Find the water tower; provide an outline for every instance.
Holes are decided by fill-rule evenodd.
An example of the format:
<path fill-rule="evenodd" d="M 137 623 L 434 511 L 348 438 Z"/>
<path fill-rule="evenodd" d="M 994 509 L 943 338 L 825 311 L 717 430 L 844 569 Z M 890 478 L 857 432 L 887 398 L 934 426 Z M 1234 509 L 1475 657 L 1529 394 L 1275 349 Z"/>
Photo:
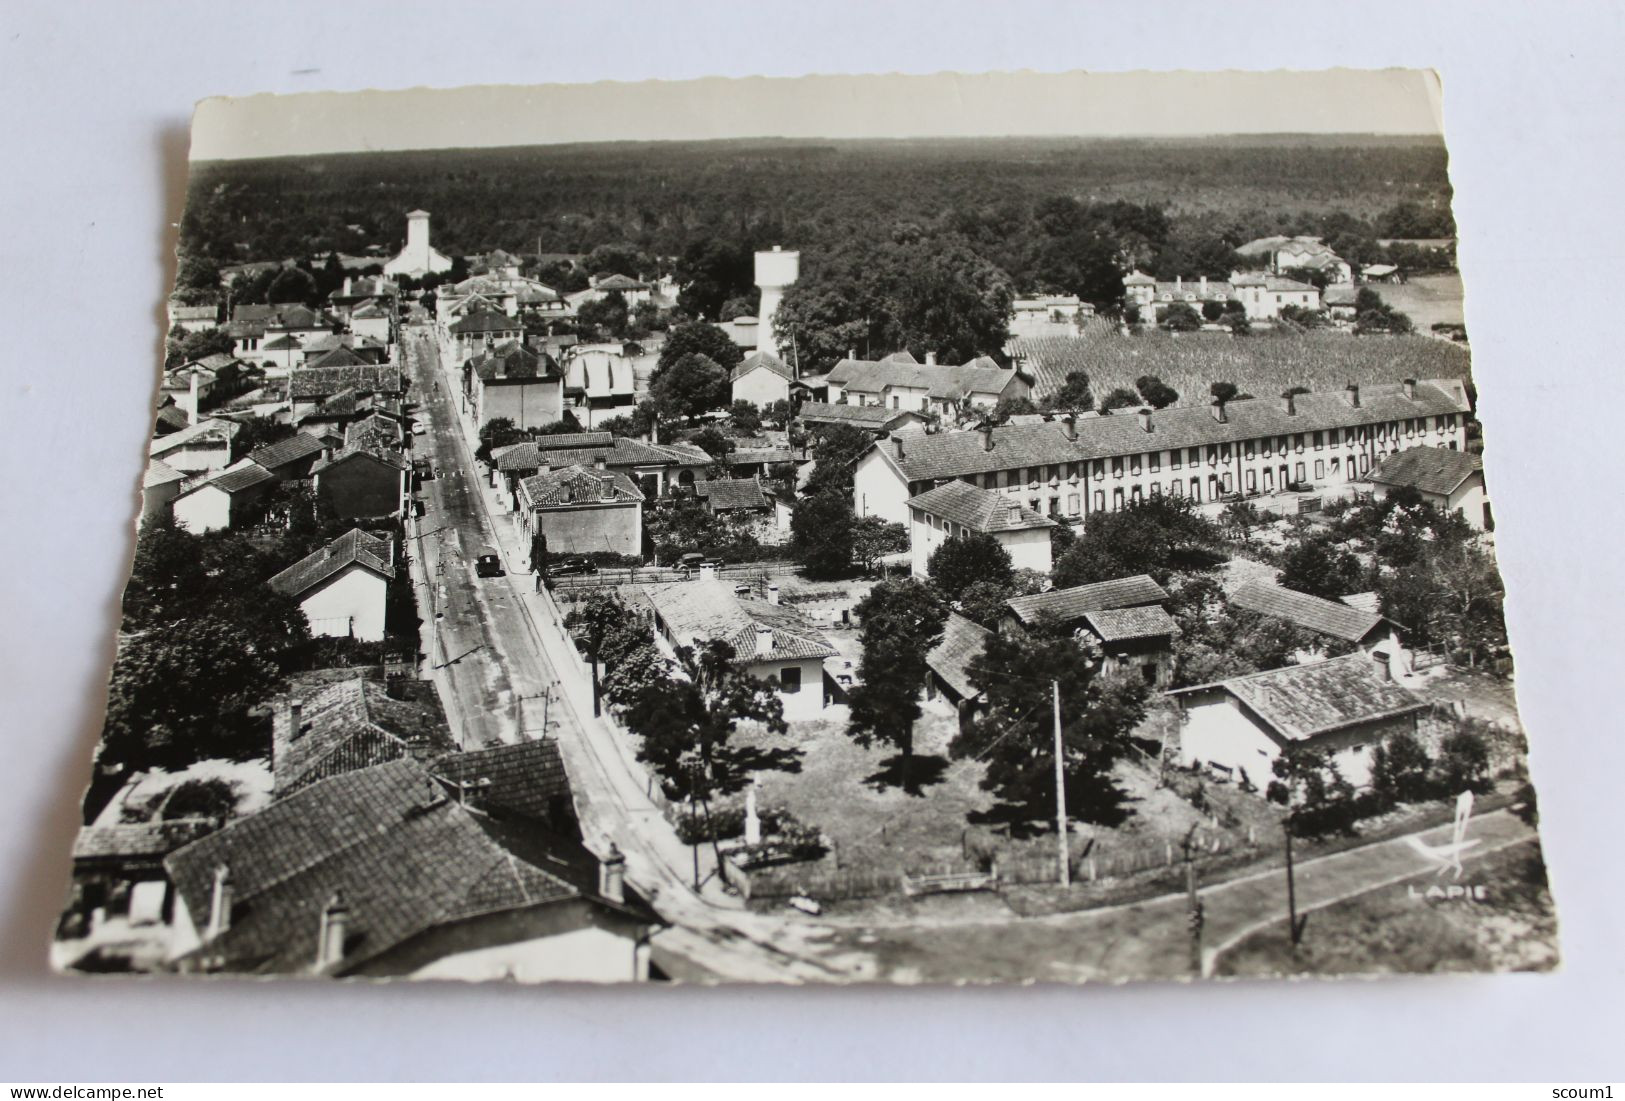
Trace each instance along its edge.
<path fill-rule="evenodd" d="M 758 331 L 758 349 L 774 355 L 779 355 L 779 333 L 775 322 L 777 312 L 785 290 L 796 282 L 799 274 L 799 251 L 783 251 L 781 246 L 775 245 L 771 250 L 755 252 L 755 281 L 760 290 L 760 300 Z"/>

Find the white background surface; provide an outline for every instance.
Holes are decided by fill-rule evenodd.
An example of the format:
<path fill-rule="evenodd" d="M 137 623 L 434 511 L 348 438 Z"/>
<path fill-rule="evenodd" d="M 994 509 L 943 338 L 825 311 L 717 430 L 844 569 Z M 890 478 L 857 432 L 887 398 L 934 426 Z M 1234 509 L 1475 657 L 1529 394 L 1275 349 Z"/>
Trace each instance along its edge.
<path fill-rule="evenodd" d="M 1625 309 L 1620 6 L 1589 4 L 1098 4 L 645 5 L 628 0 L 592 5 L 272 3 L 10 3 L 0 9 L 0 333 L 0 611 L 0 740 L 7 764 L 0 808 L 0 1079 L 40 1082 L 369 1078 L 1019 1077 L 1116 1079 L 1475 1078 L 1584 1082 L 1618 1074 L 1622 1011 L 1620 791 L 1625 774 L 1621 717 L 1620 325 Z M 1464 272 L 1524 720 L 1530 729 L 1567 962 L 1558 976 L 1067 989 L 619 990 L 62 980 L 46 974 L 43 951 L 64 887 L 78 799 L 103 706 L 118 591 L 126 573 L 175 221 L 179 214 L 190 103 L 204 95 L 430 85 L 822 72 L 1321 67 L 1431 64 L 1441 69 Z"/>

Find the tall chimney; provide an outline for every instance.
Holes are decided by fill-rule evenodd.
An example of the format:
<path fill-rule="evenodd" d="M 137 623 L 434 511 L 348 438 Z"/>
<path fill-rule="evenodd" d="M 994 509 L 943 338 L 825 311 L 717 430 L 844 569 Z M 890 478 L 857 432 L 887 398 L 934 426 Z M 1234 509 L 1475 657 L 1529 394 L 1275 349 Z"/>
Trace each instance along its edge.
<path fill-rule="evenodd" d="M 1348 403 L 1352 408 L 1360 408 L 1360 393 L 1359 386 L 1352 381 L 1346 383 L 1345 392 L 1345 396 Z"/>
<path fill-rule="evenodd" d="M 325 970 L 342 961 L 345 953 L 345 944 L 349 929 L 349 911 L 343 900 L 341 892 L 335 892 L 320 915 L 316 965 L 317 970 Z"/>
<path fill-rule="evenodd" d="M 772 628 L 764 624 L 757 624 L 756 629 L 756 655 L 761 656 L 771 655 L 774 647 L 774 638 Z"/>
<path fill-rule="evenodd" d="M 651 414 L 650 422 L 649 437 L 652 444 L 658 445 L 660 441 L 658 417 Z"/>
<path fill-rule="evenodd" d="M 1183 284 L 1182 275 L 1176 275 L 1176 291 L 1182 293 L 1183 289 Z"/>
<path fill-rule="evenodd" d="M 1402 381 L 1404 396 L 1410 400 L 1414 400 L 1416 396 L 1416 379 L 1412 378 L 1407 378 Z"/>
<path fill-rule="evenodd" d="M 199 386 L 198 373 L 195 369 L 190 372 L 189 385 L 190 399 L 188 413 L 188 425 L 194 425 L 198 423 L 199 409 Z"/>
<path fill-rule="evenodd" d="M 625 879 L 626 857 L 612 841 L 608 850 L 600 863 L 600 895 L 614 902 L 621 903 L 625 902 Z"/>
<path fill-rule="evenodd" d="M 232 903 L 232 888 L 228 866 L 222 863 L 216 866 L 214 873 L 209 915 L 204 935 L 204 940 L 212 940 L 230 929 Z"/>
<path fill-rule="evenodd" d="M 1210 410 L 1214 420 L 1219 423 L 1226 423 L 1227 420 L 1224 402 L 1216 398 L 1211 403 Z"/>
<path fill-rule="evenodd" d="M 1137 415 L 1140 427 L 1143 431 L 1148 433 L 1152 431 L 1152 410 L 1147 407 L 1143 407 L 1138 410 Z"/>
<path fill-rule="evenodd" d="M 1284 392 L 1281 396 L 1281 407 L 1283 412 L 1289 416 L 1295 415 L 1295 396 L 1289 392 Z"/>
<path fill-rule="evenodd" d="M 1207 296 L 1208 288 L 1208 279 L 1205 275 L 1201 275 L 1199 280 L 1200 284 L 1200 292 L 1203 297 Z"/>
<path fill-rule="evenodd" d="M 982 449 L 987 452 L 992 451 L 994 447 L 991 426 L 984 424 L 978 429 L 981 439 Z"/>

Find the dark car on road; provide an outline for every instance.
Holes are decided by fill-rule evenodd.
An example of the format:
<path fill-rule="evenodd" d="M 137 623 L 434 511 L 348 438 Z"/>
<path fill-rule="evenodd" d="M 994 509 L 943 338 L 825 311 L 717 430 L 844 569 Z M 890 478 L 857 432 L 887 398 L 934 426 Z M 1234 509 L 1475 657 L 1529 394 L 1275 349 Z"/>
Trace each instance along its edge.
<path fill-rule="evenodd" d="M 597 566 L 591 560 L 581 557 L 569 557 L 553 560 L 547 565 L 546 572 L 547 576 L 552 577 L 598 573 Z"/>
<path fill-rule="evenodd" d="M 476 559 L 475 567 L 476 575 L 483 578 L 501 576 L 505 574 L 500 557 L 495 554 L 482 554 Z"/>

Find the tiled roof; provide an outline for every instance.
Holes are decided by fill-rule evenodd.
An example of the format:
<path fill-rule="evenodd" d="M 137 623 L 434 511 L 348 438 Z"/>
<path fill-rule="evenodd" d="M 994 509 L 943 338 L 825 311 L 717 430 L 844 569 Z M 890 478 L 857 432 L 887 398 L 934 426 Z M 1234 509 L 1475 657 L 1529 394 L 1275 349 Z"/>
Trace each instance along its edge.
<path fill-rule="evenodd" d="M 557 377 L 548 358 L 526 348 L 516 342 L 508 342 L 479 355 L 469 361 L 474 374 L 483 381 L 498 379 L 528 379 Z"/>
<path fill-rule="evenodd" d="M 450 332 L 458 335 L 498 332 L 516 332 L 522 330 L 522 324 L 515 318 L 510 317 L 499 311 L 486 309 L 471 313 L 450 326 Z"/>
<path fill-rule="evenodd" d="M 176 432 L 187 427 L 190 423 L 188 414 L 170 403 L 159 409 L 155 418 L 155 427 L 167 428 L 171 432 Z"/>
<path fill-rule="evenodd" d="M 523 493 L 533 505 L 542 508 L 555 508 L 579 505 L 641 503 L 644 499 L 643 493 L 629 477 L 616 471 L 591 469 L 578 464 L 529 476 L 521 484 Z"/>
<path fill-rule="evenodd" d="M 745 375 L 759 368 L 764 369 L 787 380 L 793 380 L 794 373 L 791 367 L 778 357 L 763 351 L 758 351 L 748 356 L 731 371 L 731 379 L 736 381 Z"/>
<path fill-rule="evenodd" d="M 556 799 L 570 799 L 571 791 L 561 754 L 554 738 L 542 739 L 441 756 L 429 765 L 430 772 L 451 783 L 467 785 L 488 781 L 470 801 L 482 809 L 542 819 L 550 819 Z"/>
<path fill-rule="evenodd" d="M 1424 493 L 1447 496 L 1461 486 L 1480 467 L 1477 458 L 1463 451 L 1424 446 L 1404 450 L 1390 456 L 1369 473 L 1372 483 L 1390 486 L 1410 486 Z"/>
<path fill-rule="evenodd" d="M 608 447 L 614 447 L 615 436 L 610 432 L 580 432 L 576 433 L 558 433 L 533 436 L 530 442 L 540 450 L 573 449 Z"/>
<path fill-rule="evenodd" d="M 743 479 L 718 479 L 696 483 L 695 488 L 696 495 L 703 499 L 713 512 L 737 509 L 762 509 L 771 506 L 771 501 L 763 491 L 758 478 Z"/>
<path fill-rule="evenodd" d="M 1341 602 L 1360 611 L 1376 614 L 1380 613 L 1380 595 L 1373 591 L 1345 595 L 1340 598 Z"/>
<path fill-rule="evenodd" d="M 1220 689 L 1236 697 L 1285 741 L 1297 742 L 1354 725 L 1418 712 L 1429 706 L 1420 696 L 1386 676 L 1374 660 L 1363 652 L 1344 657 L 1261 672 L 1205 686 L 1179 690 L 1179 694 Z"/>
<path fill-rule="evenodd" d="M 161 460 L 156 458 L 150 460 L 144 475 L 142 485 L 145 489 L 184 480 L 188 475 L 174 469 Z"/>
<path fill-rule="evenodd" d="M 907 415 L 907 411 L 893 410 L 877 405 L 834 404 L 817 402 L 804 402 L 798 409 L 797 417 L 807 423 L 847 423 L 876 430 L 882 429 L 901 416 Z"/>
<path fill-rule="evenodd" d="M 357 365 L 345 367 L 309 367 L 293 371 L 289 377 L 290 398 L 304 400 L 328 397 L 345 390 L 353 390 L 359 392 L 397 394 L 404 392 L 405 386 L 400 369 L 393 365 Z"/>
<path fill-rule="evenodd" d="M 553 447 L 544 449 L 533 443 L 522 443 L 503 453 L 497 460 L 498 469 L 512 472 L 535 471 L 545 463 L 554 467 L 575 465 L 590 466 L 602 458 L 609 467 L 654 466 L 670 466 L 683 461 L 666 449 L 623 437 L 613 437 L 609 445 L 590 445 L 579 447 Z M 711 460 L 707 454 L 704 461 L 708 464 Z M 601 436 L 596 433 L 582 435 Z"/>
<path fill-rule="evenodd" d="M 340 345 L 313 357 L 308 356 L 313 349 L 307 348 L 306 368 L 327 368 L 368 365 L 368 361 L 359 355 L 351 347 Z"/>
<path fill-rule="evenodd" d="M 1414 398 L 1406 398 L 1403 384 L 1372 384 L 1359 388 L 1359 406 L 1352 406 L 1342 391 L 1299 394 L 1293 399 L 1294 413 L 1288 414 L 1278 400 L 1240 399 L 1224 405 L 1225 421 L 1217 421 L 1208 407 L 1178 405 L 1150 413 L 1144 428 L 1141 417 L 1132 413 L 1076 419 L 1077 441 L 1069 441 L 1061 424 L 999 426 L 992 429 L 993 450 L 985 449 L 979 431 L 945 432 L 907 440 L 904 459 L 896 462 L 909 481 L 933 480 L 1031 466 L 1144 453 L 1172 448 L 1218 444 L 1467 412 L 1465 394 L 1459 400 L 1439 385 L 1424 381 L 1415 385 Z"/>
<path fill-rule="evenodd" d="M 251 459 L 246 458 L 210 476 L 195 489 L 206 484 L 229 494 L 247 490 L 275 480 L 275 476 Z"/>
<path fill-rule="evenodd" d="M 1241 585 L 1228 596 L 1229 602 L 1245 609 L 1293 623 L 1308 630 L 1350 642 L 1359 642 L 1383 621 L 1382 615 L 1254 579 Z"/>
<path fill-rule="evenodd" d="M 992 632 L 956 613 L 950 613 L 945 623 L 942 637 L 927 655 L 927 665 L 962 699 L 973 699 L 980 693 L 969 681 L 968 672 L 971 662 L 983 653 Z"/>
<path fill-rule="evenodd" d="M 1161 606 L 1151 606 L 1093 610 L 1084 613 L 1082 619 L 1104 644 L 1143 639 L 1174 636 L 1180 633 L 1177 623 Z"/>
<path fill-rule="evenodd" d="M 728 455 L 726 461 L 728 465 L 735 466 L 782 463 L 792 461 L 795 456 L 788 447 L 739 447 Z"/>
<path fill-rule="evenodd" d="M 199 305 L 195 306 L 172 304 L 169 309 L 170 314 L 176 321 L 187 320 L 197 321 L 202 320 L 214 321 L 218 315 L 216 305 Z"/>
<path fill-rule="evenodd" d="M 73 848 L 73 859 L 78 860 L 159 858 L 219 828 L 216 820 L 199 818 L 183 818 L 142 823 L 83 827 L 77 836 Z"/>
<path fill-rule="evenodd" d="M 607 291 L 622 290 L 641 290 L 648 289 L 648 284 L 621 274 L 613 274 L 607 278 L 599 280 L 593 288 L 594 290 Z"/>
<path fill-rule="evenodd" d="M 1247 273 L 1235 275 L 1234 282 L 1235 287 L 1258 286 L 1273 292 L 1318 292 L 1317 288 L 1310 284 L 1266 273 Z M 1306 263 L 1300 266 L 1316 266 Z"/>
<path fill-rule="evenodd" d="M 947 366 L 881 361 L 841 360 L 825 377 L 828 382 L 840 385 L 846 390 L 878 394 L 888 387 L 903 387 L 927 390 L 929 397 L 958 402 L 971 393 L 1000 394 L 1018 374 L 995 366 Z"/>
<path fill-rule="evenodd" d="M 1027 508 L 1014 499 L 998 492 L 978 488 L 961 481 L 952 481 L 914 497 L 906 503 L 909 507 L 983 533 L 989 533 L 1054 527 L 1054 522 Z"/>
<path fill-rule="evenodd" d="M 320 453 L 325 448 L 321 441 L 301 431 L 286 439 L 260 447 L 251 452 L 248 457 L 260 466 L 273 470 L 277 467 L 304 459 Z"/>
<path fill-rule="evenodd" d="M 149 444 L 149 456 L 156 456 L 195 442 L 218 443 L 229 443 L 241 428 L 236 422 L 217 418 L 211 418 L 154 439 Z"/>
<path fill-rule="evenodd" d="M 783 660 L 832 657 L 838 652 L 791 608 L 738 599 L 729 586 L 716 579 L 651 585 L 643 591 L 658 615 L 680 644 L 687 645 L 692 640 L 724 639 L 732 645 L 741 664 Z M 757 655 L 759 623 L 772 631 L 772 651 L 767 655 Z"/>
<path fill-rule="evenodd" d="M 389 539 L 376 537 L 357 529 L 351 530 L 270 578 L 268 584 L 277 591 L 296 598 L 351 564 L 359 564 L 387 578 L 393 578 L 392 545 Z"/>
<path fill-rule="evenodd" d="M 381 413 L 376 412 L 347 426 L 345 432 L 345 451 L 363 450 L 376 455 L 394 455 L 398 450 L 402 440 L 402 430 L 399 422 Z"/>
<path fill-rule="evenodd" d="M 1053 616 L 1065 622 L 1075 620 L 1090 612 L 1140 606 L 1160 605 L 1169 599 L 1169 594 L 1148 575 L 1141 574 L 1044 593 L 1011 598 L 1006 604 L 1022 622 L 1032 622 L 1042 615 Z"/>
<path fill-rule="evenodd" d="M 409 756 L 423 761 L 450 751 L 454 746 L 443 711 L 437 706 L 392 698 L 383 685 L 360 674 L 331 684 L 301 698 L 300 730 L 292 730 L 290 710 L 279 706 L 273 718 L 273 746 L 272 761 L 275 794 L 279 799 L 323 779 Z"/>
<path fill-rule="evenodd" d="M 164 864 L 196 925 L 207 922 L 216 868 L 227 867 L 233 902 L 229 928 L 193 953 L 194 961 L 229 971 L 294 973 L 314 971 L 323 910 L 338 895 L 350 914 L 344 959 L 334 970 L 349 970 L 434 927 L 474 916 L 578 898 L 584 893 L 569 882 L 515 855 L 477 815 L 457 802 L 415 762 L 403 759 L 340 775 L 313 785 L 170 855 Z"/>

